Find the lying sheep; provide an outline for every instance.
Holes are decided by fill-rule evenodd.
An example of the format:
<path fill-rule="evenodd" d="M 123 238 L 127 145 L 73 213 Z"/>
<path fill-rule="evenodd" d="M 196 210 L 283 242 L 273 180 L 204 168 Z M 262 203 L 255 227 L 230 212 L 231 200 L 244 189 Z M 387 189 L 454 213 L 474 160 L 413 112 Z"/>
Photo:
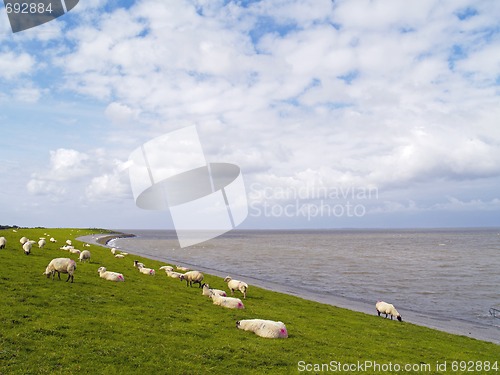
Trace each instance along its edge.
<path fill-rule="evenodd" d="M 141 272 L 141 273 L 153 276 L 155 275 L 155 270 L 151 268 L 149 268 L 142 266 L 143 267 L 138 267 L 139 272 Z"/>
<path fill-rule="evenodd" d="M 4 249 L 6 246 L 7 241 L 5 237 L 0 237 L 0 249 Z"/>
<path fill-rule="evenodd" d="M 233 280 L 230 276 L 227 276 L 223 281 L 228 283 L 228 287 L 231 291 L 231 295 L 234 295 L 234 290 L 238 290 L 243 294 L 244 298 L 245 299 L 246 299 L 246 295 L 248 288 L 248 284 L 242 281 L 237 280 Z"/>
<path fill-rule="evenodd" d="M 107 271 L 105 267 L 98 267 L 100 268 L 96 271 L 99 273 L 100 277 L 106 280 L 119 282 L 123 282 L 124 280 L 124 276 L 120 273 L 109 271 Z"/>
<path fill-rule="evenodd" d="M 237 298 L 220 296 L 220 295 L 213 293 L 212 293 L 210 297 L 212 298 L 213 304 L 233 309 L 243 309 L 245 308 L 241 300 Z"/>
<path fill-rule="evenodd" d="M 52 280 L 54 280 L 55 273 L 58 272 L 58 277 L 60 280 L 60 272 L 69 274 L 66 282 L 71 278 L 71 282 L 73 283 L 74 277 L 74 272 L 76 269 L 76 262 L 69 258 L 56 258 L 51 260 L 43 274 L 49 278 L 52 274 Z"/>
<path fill-rule="evenodd" d="M 202 286 L 202 295 L 206 296 L 211 297 L 212 294 L 216 294 L 221 296 L 226 297 L 227 295 L 225 291 L 217 289 L 211 289 L 209 285 L 209 284 L 204 283 Z"/>
<path fill-rule="evenodd" d="M 288 336 L 287 330 L 285 325 L 282 321 L 277 321 L 258 319 L 249 319 L 247 320 L 241 320 L 236 322 L 236 327 L 243 330 L 252 332 L 261 337 L 268 338 L 287 338 Z"/>
<path fill-rule="evenodd" d="M 187 286 L 192 286 L 193 283 L 198 283 L 200 288 L 202 287 L 202 283 L 204 276 L 201 272 L 197 271 L 189 271 L 184 274 L 181 275 L 180 279 L 181 281 L 186 280 L 187 284 Z"/>
<path fill-rule="evenodd" d="M 86 250 L 85 250 L 81 252 L 79 256 L 79 262 L 86 261 L 90 262 L 91 255 L 90 251 Z"/>
<path fill-rule="evenodd" d="M 173 271 L 165 270 L 165 271 L 167 275 L 168 276 L 175 279 L 180 279 L 183 275 L 184 274 Z"/>
<path fill-rule="evenodd" d="M 145 267 L 145 264 L 136 260 L 134 260 L 134 267 L 139 268 Z"/>
<path fill-rule="evenodd" d="M 38 242 L 38 246 L 39 248 L 43 248 L 46 244 L 46 240 L 44 239 L 40 239 Z"/>
<path fill-rule="evenodd" d="M 392 321 L 393 317 L 397 318 L 397 320 L 402 321 L 402 317 L 401 316 L 392 304 L 387 303 L 382 301 L 378 301 L 376 304 L 376 309 L 379 317 L 381 313 L 384 314 L 386 319 L 390 314 Z"/>

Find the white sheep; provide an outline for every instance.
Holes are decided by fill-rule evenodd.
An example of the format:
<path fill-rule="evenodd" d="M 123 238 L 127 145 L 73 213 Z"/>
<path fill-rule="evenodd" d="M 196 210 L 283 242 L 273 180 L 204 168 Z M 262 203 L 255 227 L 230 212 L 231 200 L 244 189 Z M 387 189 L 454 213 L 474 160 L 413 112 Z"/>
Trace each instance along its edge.
<path fill-rule="evenodd" d="M 385 318 L 387 318 L 389 314 L 391 317 L 391 321 L 394 317 L 398 319 L 396 320 L 402 321 L 402 317 L 401 316 L 392 304 L 387 303 L 383 301 L 378 301 L 376 304 L 376 309 L 379 317 L 381 313 L 385 314 Z"/>
<path fill-rule="evenodd" d="M 99 267 L 98 272 L 101 278 L 111 281 L 122 282 L 124 281 L 124 276 L 120 273 L 109 271 L 107 271 L 105 267 Z"/>
<path fill-rule="evenodd" d="M 79 262 L 86 261 L 90 262 L 91 255 L 90 251 L 86 250 L 85 250 L 81 252 L 79 256 Z"/>
<path fill-rule="evenodd" d="M 230 297 L 226 297 L 218 295 L 219 294 L 212 293 L 210 297 L 212 298 L 213 304 L 233 309 L 243 309 L 245 308 L 242 302 L 239 298 Z"/>
<path fill-rule="evenodd" d="M 24 251 L 25 254 L 28 255 L 30 254 L 33 243 L 35 243 L 35 241 L 33 241 L 27 240 L 23 245 L 22 247 Z"/>
<path fill-rule="evenodd" d="M 202 287 L 202 283 L 204 276 L 201 272 L 197 271 L 189 271 L 184 274 L 181 275 L 180 280 L 181 281 L 186 280 L 187 284 L 187 286 L 192 286 L 193 283 L 198 283 L 200 288 Z"/>
<path fill-rule="evenodd" d="M 178 272 L 166 270 L 165 271 L 167 275 L 168 276 L 175 279 L 180 279 L 183 275 L 183 274 Z"/>
<path fill-rule="evenodd" d="M 139 272 L 141 272 L 141 273 L 153 276 L 155 275 L 155 270 L 150 268 L 144 267 L 138 267 Z"/>
<path fill-rule="evenodd" d="M 28 240 L 28 238 L 23 236 L 19 241 L 20 241 L 21 245 L 24 245 Z"/>
<path fill-rule="evenodd" d="M 38 243 L 39 248 L 43 248 L 46 244 L 46 240 L 42 238 L 42 239 L 39 240 Z"/>
<path fill-rule="evenodd" d="M 4 249 L 6 246 L 7 241 L 5 237 L 0 237 L 0 249 Z"/>
<path fill-rule="evenodd" d="M 177 270 L 185 272 L 190 271 L 190 269 L 189 268 L 177 265 L 176 264 L 176 268 Z"/>
<path fill-rule="evenodd" d="M 204 283 L 202 286 L 202 295 L 206 296 L 211 297 L 212 294 L 217 294 L 221 296 L 226 297 L 227 295 L 225 291 L 217 289 L 214 289 L 210 288 L 209 284 Z"/>
<path fill-rule="evenodd" d="M 66 282 L 71 278 L 71 282 L 73 283 L 74 277 L 74 272 L 76 269 L 76 262 L 69 258 L 56 258 L 51 260 L 46 269 L 46 271 L 42 274 L 47 276 L 48 279 L 52 275 L 53 281 L 56 272 L 58 273 L 58 277 L 60 280 L 60 272 L 69 274 Z"/>
<path fill-rule="evenodd" d="M 142 268 L 145 267 L 145 264 L 136 260 L 134 260 L 134 267 L 138 268 Z"/>
<path fill-rule="evenodd" d="M 252 332 L 261 337 L 268 338 L 288 338 L 288 333 L 286 327 L 284 323 L 280 321 L 276 321 L 260 319 L 248 319 L 246 320 L 241 320 L 236 322 L 236 327 L 243 330 Z"/>
<path fill-rule="evenodd" d="M 238 280 L 234 280 L 229 276 L 227 276 L 224 280 L 224 282 L 227 282 L 228 286 L 228 287 L 231 291 L 231 295 L 234 295 L 234 290 L 238 290 L 243 294 L 244 298 L 245 299 L 246 299 L 246 295 L 248 288 L 248 284 L 242 281 Z"/>

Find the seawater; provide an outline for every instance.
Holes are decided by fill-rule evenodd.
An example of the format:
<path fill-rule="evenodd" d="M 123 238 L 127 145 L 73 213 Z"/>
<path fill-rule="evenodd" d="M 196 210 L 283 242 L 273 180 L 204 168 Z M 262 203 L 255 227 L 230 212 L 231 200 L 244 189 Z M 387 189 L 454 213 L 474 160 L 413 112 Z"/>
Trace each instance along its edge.
<path fill-rule="evenodd" d="M 347 298 L 371 304 L 378 300 L 389 301 L 401 309 L 424 312 L 437 316 L 499 326 L 500 321 L 489 314 L 489 308 L 500 304 L 500 229 L 437 229 L 429 230 L 417 229 L 411 230 L 237 230 L 200 244 L 186 248 L 180 248 L 174 231 L 124 230 L 138 237 L 113 240 L 112 245 L 134 253 L 163 260 L 171 264 L 181 263 L 271 282 L 284 286 L 291 285 L 299 289 Z"/>

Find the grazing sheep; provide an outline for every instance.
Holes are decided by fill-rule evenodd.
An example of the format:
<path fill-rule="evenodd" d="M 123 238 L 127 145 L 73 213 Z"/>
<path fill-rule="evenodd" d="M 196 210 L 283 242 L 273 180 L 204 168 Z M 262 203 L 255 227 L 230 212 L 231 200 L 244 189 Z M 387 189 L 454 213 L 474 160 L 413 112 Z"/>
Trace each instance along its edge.
<path fill-rule="evenodd" d="M 202 283 L 204 276 L 201 272 L 197 271 L 189 271 L 182 275 L 181 275 L 180 279 L 181 281 L 186 280 L 187 284 L 187 286 L 192 286 L 193 283 L 198 283 L 200 288 L 202 287 Z"/>
<path fill-rule="evenodd" d="M 118 258 L 121 259 L 126 257 L 122 254 L 117 254 L 116 253 L 115 258 Z"/>
<path fill-rule="evenodd" d="M 32 241 L 28 240 L 28 241 L 24 243 L 22 247 L 24 251 L 25 254 L 28 255 L 30 254 L 32 246 L 35 241 Z"/>
<path fill-rule="evenodd" d="M 138 268 L 142 268 L 145 267 L 145 264 L 136 260 L 134 260 L 134 267 Z"/>
<path fill-rule="evenodd" d="M 38 242 L 38 244 L 39 248 L 43 248 L 46 244 L 46 240 L 44 239 L 40 239 Z"/>
<path fill-rule="evenodd" d="M 180 279 L 183 275 L 184 274 L 173 271 L 165 270 L 165 271 L 167 275 L 168 276 L 175 279 Z"/>
<path fill-rule="evenodd" d="M 221 296 L 213 293 L 210 297 L 212 298 L 213 304 L 233 309 L 244 309 L 244 306 L 242 302 L 239 298 L 227 297 Z"/>
<path fill-rule="evenodd" d="M 173 271 L 173 267 L 171 266 L 162 266 L 158 269 L 163 270 L 166 272 L 169 271 Z"/>
<path fill-rule="evenodd" d="M 20 240 L 21 245 L 24 245 L 28 240 L 28 238 L 23 236 Z"/>
<path fill-rule="evenodd" d="M 379 317 L 381 313 L 384 314 L 386 319 L 390 314 L 392 321 L 393 317 L 397 318 L 397 320 L 402 321 L 402 317 L 401 316 L 392 304 L 387 303 L 382 301 L 378 301 L 376 304 L 376 309 Z"/>
<path fill-rule="evenodd" d="M 212 294 L 216 294 L 221 296 L 226 297 L 227 295 L 225 291 L 217 289 L 211 289 L 209 285 L 209 284 L 204 283 L 202 286 L 202 295 L 206 296 L 211 297 Z"/>
<path fill-rule="evenodd" d="M 52 237 L 48 240 L 52 243 L 56 243 L 58 241 Z"/>
<path fill-rule="evenodd" d="M 248 284 L 242 281 L 237 280 L 233 280 L 230 276 L 227 276 L 223 281 L 228 283 L 228 287 L 231 291 L 231 295 L 234 295 L 234 290 L 238 290 L 243 294 L 244 298 L 245 299 L 246 299 L 246 295 L 248 288 Z"/>
<path fill-rule="evenodd" d="M 86 250 L 85 250 L 81 252 L 79 256 L 79 262 L 86 261 L 90 262 L 91 255 L 90 251 Z"/>
<path fill-rule="evenodd" d="M 122 282 L 124 281 L 124 276 L 120 273 L 115 272 L 107 271 L 105 267 L 99 267 L 98 272 L 101 278 L 111 281 Z"/>
<path fill-rule="evenodd" d="M 177 270 L 185 272 L 190 271 L 190 269 L 189 268 L 177 265 L 176 264 L 176 268 Z"/>
<path fill-rule="evenodd" d="M 288 333 L 286 327 L 284 323 L 280 321 L 276 321 L 259 319 L 249 319 L 247 320 L 241 320 L 236 322 L 236 327 L 243 330 L 252 332 L 261 337 L 268 338 L 288 338 Z"/>
<path fill-rule="evenodd" d="M 5 237 L 0 237 L 0 249 L 4 249 L 6 246 L 7 241 Z"/>
<path fill-rule="evenodd" d="M 46 269 L 46 271 L 42 274 L 47 276 L 48 279 L 52 275 L 53 281 L 56 272 L 58 273 L 58 277 L 60 280 L 60 273 L 68 273 L 68 277 L 66 283 L 71 277 L 71 281 L 73 284 L 74 276 L 74 272 L 76 269 L 76 262 L 69 258 L 56 258 L 51 260 Z"/>

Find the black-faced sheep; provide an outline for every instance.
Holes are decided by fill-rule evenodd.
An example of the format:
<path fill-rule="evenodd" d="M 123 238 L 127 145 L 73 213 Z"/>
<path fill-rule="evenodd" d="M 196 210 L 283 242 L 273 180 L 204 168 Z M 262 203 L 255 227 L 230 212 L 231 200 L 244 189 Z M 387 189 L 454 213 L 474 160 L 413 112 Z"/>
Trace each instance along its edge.
<path fill-rule="evenodd" d="M 394 317 L 398 319 L 396 320 L 402 321 L 402 317 L 401 316 L 392 304 L 387 303 L 382 301 L 378 301 L 376 304 L 376 309 L 379 317 L 381 313 L 382 314 L 385 314 L 385 318 L 387 318 L 389 314 L 391 317 L 391 321 Z"/>

